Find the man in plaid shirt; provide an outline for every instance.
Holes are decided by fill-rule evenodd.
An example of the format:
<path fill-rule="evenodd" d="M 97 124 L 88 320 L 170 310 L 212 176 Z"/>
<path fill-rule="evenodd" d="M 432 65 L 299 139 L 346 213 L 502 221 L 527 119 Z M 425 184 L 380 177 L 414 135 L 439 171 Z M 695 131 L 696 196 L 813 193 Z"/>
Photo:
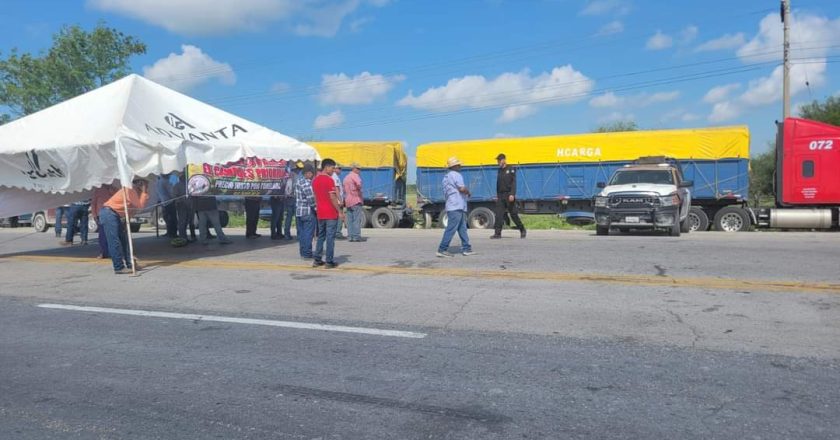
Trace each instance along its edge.
<path fill-rule="evenodd" d="M 317 222 L 314 212 L 315 204 L 315 199 L 312 187 L 312 179 L 314 175 L 314 167 L 307 164 L 295 183 L 296 187 L 295 195 L 296 209 L 296 219 L 299 231 L 298 238 L 300 250 L 300 254 L 303 259 L 313 259 L 312 243 Z"/>

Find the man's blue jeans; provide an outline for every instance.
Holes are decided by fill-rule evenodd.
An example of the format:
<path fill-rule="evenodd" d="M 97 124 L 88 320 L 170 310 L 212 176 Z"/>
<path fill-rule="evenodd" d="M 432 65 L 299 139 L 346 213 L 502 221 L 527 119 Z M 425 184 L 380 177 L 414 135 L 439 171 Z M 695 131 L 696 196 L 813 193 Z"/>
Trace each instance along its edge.
<path fill-rule="evenodd" d="M 99 214 L 100 224 L 104 229 L 108 244 L 108 249 L 112 262 L 114 270 L 117 271 L 126 267 L 131 269 L 132 265 L 128 251 L 127 240 L 127 235 L 125 225 L 117 214 L 112 210 L 108 208 L 102 208 Z"/>
<path fill-rule="evenodd" d="M 283 235 L 282 227 L 284 218 L 285 202 L 284 200 L 272 197 L 270 200 L 271 215 L 270 230 L 270 234 L 271 238 L 276 238 Z"/>
<path fill-rule="evenodd" d="M 466 252 L 471 250 L 471 246 L 469 242 L 469 238 L 467 232 L 466 211 L 460 210 L 448 211 L 446 213 L 448 221 L 443 237 L 438 250 L 440 252 L 444 252 L 448 250 L 451 241 L 457 231 L 458 234 L 461 241 L 461 251 Z"/>
<path fill-rule="evenodd" d="M 321 257 L 324 257 L 324 246 L 326 242 L 326 252 L 325 261 L 328 263 L 334 263 L 334 253 L 336 233 L 340 220 L 318 220 L 318 230 L 316 246 L 314 254 L 314 261 L 323 261 Z"/>
<path fill-rule="evenodd" d="M 285 201 L 285 210 L 286 214 L 284 228 L 284 234 L 286 239 L 290 240 L 292 239 L 291 228 L 292 221 L 294 217 L 294 213 L 296 212 L 296 203 L 294 198 L 290 198 Z"/>
<path fill-rule="evenodd" d="M 365 218 L 364 211 L 364 207 L 361 203 L 347 208 L 347 226 L 349 238 L 351 240 L 357 240 L 361 239 L 361 231 L 363 219 Z"/>
<path fill-rule="evenodd" d="M 69 208 L 63 206 L 55 208 L 55 212 L 56 219 L 54 225 L 56 238 L 61 236 L 62 226 L 63 219 L 66 217 L 67 212 Z"/>
<path fill-rule="evenodd" d="M 305 216 L 297 216 L 298 232 L 298 238 L 301 258 L 313 258 L 312 246 L 312 242 L 315 231 L 317 225 L 317 221 L 314 215 L 311 213 Z"/>
<path fill-rule="evenodd" d="M 85 205 L 81 206 L 73 205 L 69 208 L 69 212 L 67 215 L 67 229 L 64 241 L 72 243 L 76 230 L 75 226 L 77 219 L 80 221 L 79 232 L 81 240 L 84 244 L 88 239 L 89 224 L 88 226 L 89 216 L 89 206 Z"/>

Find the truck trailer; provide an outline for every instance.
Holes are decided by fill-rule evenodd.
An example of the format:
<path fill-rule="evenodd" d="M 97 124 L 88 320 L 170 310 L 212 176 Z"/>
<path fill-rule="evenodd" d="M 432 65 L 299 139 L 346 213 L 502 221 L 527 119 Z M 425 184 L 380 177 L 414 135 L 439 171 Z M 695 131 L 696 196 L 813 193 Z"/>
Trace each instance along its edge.
<path fill-rule="evenodd" d="M 407 157 L 405 153 L 403 143 L 399 141 L 341 142 L 307 142 L 317 150 L 321 158 L 331 158 L 342 167 L 341 180 L 350 172 L 350 164 L 355 163 L 360 164 L 366 220 L 366 225 L 375 228 L 393 228 L 411 219 L 411 211 L 406 202 Z"/>
<path fill-rule="evenodd" d="M 592 211 L 593 197 L 600 192 L 598 183 L 607 181 L 616 170 L 632 163 L 641 156 L 665 156 L 679 160 L 685 179 L 695 182 L 691 190 L 692 202 L 689 215 L 690 230 L 706 230 L 712 225 L 721 230 L 732 213 L 745 220 L 742 226 L 749 227 L 750 215 L 746 209 L 749 192 L 749 131 L 746 125 L 695 129 L 641 131 L 442 142 L 420 145 L 417 150 L 417 181 L 418 193 L 427 228 L 439 217 L 445 206 L 441 184 L 449 157 L 455 156 L 463 163 L 462 174 L 472 194 L 469 204 L 468 225 L 473 228 L 492 228 L 495 219 L 494 211 L 497 165 L 495 158 L 500 153 L 505 153 L 509 164 L 517 168 L 517 198 L 521 212 L 525 214 L 560 214 L 567 211 Z"/>

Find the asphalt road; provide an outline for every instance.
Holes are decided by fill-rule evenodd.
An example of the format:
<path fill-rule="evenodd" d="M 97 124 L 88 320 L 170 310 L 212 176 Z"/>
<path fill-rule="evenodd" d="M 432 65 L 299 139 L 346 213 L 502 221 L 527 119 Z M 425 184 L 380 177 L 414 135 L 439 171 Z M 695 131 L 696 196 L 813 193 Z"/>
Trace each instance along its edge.
<path fill-rule="evenodd" d="M 146 268 L 139 277 L 115 276 L 93 246 L 58 249 L 52 235 L 0 229 L 0 439 L 92 438 L 487 439 L 542 438 L 821 439 L 840 438 L 840 247 L 840 235 L 828 233 L 692 234 L 678 238 L 654 236 L 597 237 L 585 232 L 534 231 L 527 239 L 488 240 L 488 233 L 471 232 L 477 256 L 442 260 L 433 256 L 441 231 L 398 230 L 371 231 L 368 243 L 338 243 L 341 268 L 334 271 L 310 268 L 296 256 L 296 244 L 244 239 L 234 231 L 235 245 L 173 249 L 149 232 L 138 234 L 137 248 Z M 91 311 L 38 307 L 46 304 L 101 308 Z"/>

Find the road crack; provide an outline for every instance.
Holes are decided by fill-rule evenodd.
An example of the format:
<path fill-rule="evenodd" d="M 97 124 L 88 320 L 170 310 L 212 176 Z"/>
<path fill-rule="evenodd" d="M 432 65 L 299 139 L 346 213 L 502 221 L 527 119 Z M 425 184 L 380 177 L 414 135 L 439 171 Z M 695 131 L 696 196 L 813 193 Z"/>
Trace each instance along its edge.
<path fill-rule="evenodd" d="M 680 315 L 673 311 L 667 308 L 664 308 L 665 312 L 672 316 L 676 321 L 678 323 L 686 327 L 692 332 L 693 338 L 691 345 L 692 349 L 696 347 L 697 342 L 699 342 L 702 337 L 696 327 L 689 324 L 684 321 Z"/>
<path fill-rule="evenodd" d="M 444 324 L 443 329 L 446 330 L 455 320 L 459 318 L 461 314 L 464 310 L 473 300 L 477 295 L 479 291 L 474 291 L 470 296 L 459 308 L 452 316 L 449 321 Z"/>

